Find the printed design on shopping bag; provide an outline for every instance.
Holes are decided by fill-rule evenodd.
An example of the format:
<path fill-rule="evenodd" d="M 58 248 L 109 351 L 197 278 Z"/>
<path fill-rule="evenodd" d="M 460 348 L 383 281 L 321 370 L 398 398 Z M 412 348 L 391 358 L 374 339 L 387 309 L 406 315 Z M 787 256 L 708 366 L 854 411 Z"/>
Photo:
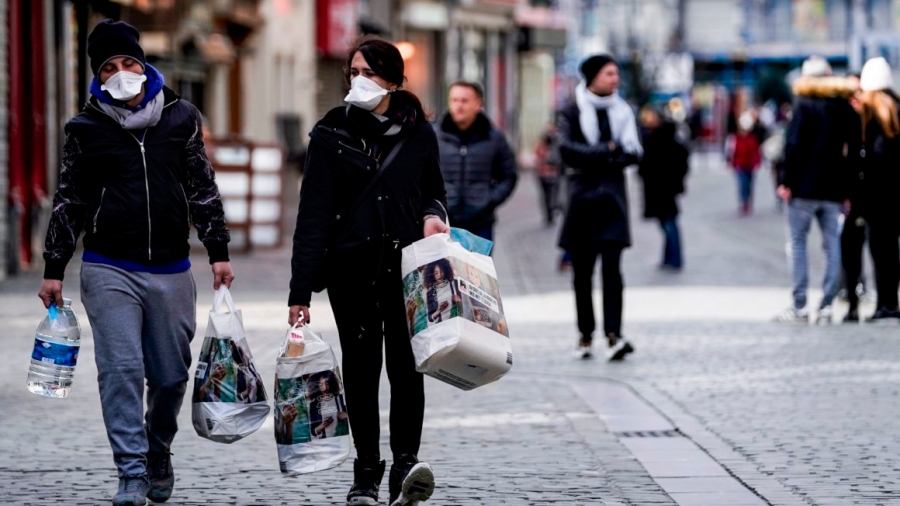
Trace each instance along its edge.
<path fill-rule="evenodd" d="M 495 278 L 487 274 L 473 265 L 455 257 L 447 257 L 427 264 L 409 273 L 404 279 L 404 290 L 406 297 L 407 323 L 412 337 L 429 327 L 456 317 L 461 317 L 509 337 L 508 327 L 505 319 L 499 293 L 499 284 Z"/>
<path fill-rule="evenodd" d="M 324 439 L 349 435 L 349 424 L 346 406 L 340 379 L 333 371 L 328 370 L 293 378 L 278 379 L 276 384 L 277 398 L 275 413 L 276 443 L 283 445 L 306 443 L 314 439 Z"/>
<path fill-rule="evenodd" d="M 223 402 L 248 404 L 266 401 L 265 389 L 260 386 L 260 376 L 252 361 L 247 341 L 243 338 L 239 341 L 224 338 L 206 337 L 197 366 L 192 402 Z"/>

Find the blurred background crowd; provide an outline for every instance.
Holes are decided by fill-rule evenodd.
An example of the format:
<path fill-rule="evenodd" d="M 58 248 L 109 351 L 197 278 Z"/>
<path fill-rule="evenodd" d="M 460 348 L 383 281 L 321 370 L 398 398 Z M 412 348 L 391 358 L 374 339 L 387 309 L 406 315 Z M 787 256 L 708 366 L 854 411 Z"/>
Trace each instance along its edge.
<path fill-rule="evenodd" d="M 762 166 L 776 158 L 792 101 L 790 83 L 799 76 L 801 63 L 811 55 L 821 55 L 837 75 L 859 72 L 866 59 L 883 55 L 895 70 L 900 68 L 900 0 L 138 0 L 0 0 L 0 218 L 0 278 L 37 267 L 59 166 L 63 124 L 85 104 L 91 75 L 86 52 L 87 33 L 105 17 L 127 21 L 139 29 L 148 60 L 166 76 L 166 84 L 200 108 L 207 120 L 208 133 L 236 249 L 277 247 L 292 228 L 287 210 L 295 207 L 296 189 L 309 129 L 326 110 L 341 103 L 346 91 L 341 68 L 350 42 L 360 34 L 376 34 L 397 44 L 405 60 L 409 87 L 436 118 L 446 111 L 448 85 L 461 79 L 483 84 L 485 112 L 511 143 L 521 171 L 534 169 L 548 182 L 554 175 L 545 140 L 555 111 L 570 99 L 580 76 L 577 65 L 587 56 L 606 51 L 618 60 L 622 73 L 620 92 L 636 109 L 645 127 L 661 119 L 675 126 L 677 137 L 694 151 L 733 150 L 742 130 L 755 138 Z M 749 128 L 741 128 L 742 118 L 751 118 Z"/>

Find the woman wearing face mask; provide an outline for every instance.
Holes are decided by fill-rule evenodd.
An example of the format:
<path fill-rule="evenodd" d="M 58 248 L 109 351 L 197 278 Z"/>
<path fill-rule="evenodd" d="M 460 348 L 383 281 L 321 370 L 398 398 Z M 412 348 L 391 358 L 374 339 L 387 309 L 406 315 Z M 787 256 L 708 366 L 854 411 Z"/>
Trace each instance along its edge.
<path fill-rule="evenodd" d="M 389 479 L 390 505 L 411 505 L 429 498 L 434 488 L 434 478 L 430 465 L 418 462 L 424 409 L 423 375 L 417 373 L 408 334 L 400 268 L 402 248 L 433 233 L 448 232 L 444 183 L 440 171 L 437 139 L 418 98 L 402 89 L 404 65 L 397 47 L 376 38 L 362 38 L 349 51 L 344 76 L 350 87 L 344 106 L 329 111 L 312 130 L 303 177 L 293 251 L 289 301 L 289 324 L 309 319 L 311 293 L 327 287 L 343 350 L 343 371 L 348 414 L 358 458 L 354 463 L 354 482 L 347 497 L 347 505 L 377 505 L 379 487 L 386 467 L 380 457 L 378 387 L 382 366 L 382 342 L 391 388 L 390 444 L 393 458 Z"/>

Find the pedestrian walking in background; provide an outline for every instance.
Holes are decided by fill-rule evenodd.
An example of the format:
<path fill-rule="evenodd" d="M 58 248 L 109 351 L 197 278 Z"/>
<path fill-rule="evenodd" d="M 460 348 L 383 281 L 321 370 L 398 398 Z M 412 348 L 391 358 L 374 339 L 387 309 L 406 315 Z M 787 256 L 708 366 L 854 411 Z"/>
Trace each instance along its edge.
<path fill-rule="evenodd" d="M 584 79 L 576 88 L 575 100 L 564 107 L 557 116 L 557 126 L 561 157 L 569 178 L 569 203 L 558 246 L 571 253 L 579 335 L 577 354 L 583 358 L 590 358 L 595 325 L 592 278 L 598 255 L 601 259 L 603 296 L 604 332 L 608 344 L 607 359 L 620 360 L 633 350 L 633 346 L 622 336 L 623 284 L 620 264 L 622 251 L 631 244 L 628 214 L 625 168 L 638 162 L 643 152 L 633 110 L 617 93 L 619 82 L 619 66 L 612 57 L 604 54 L 592 56 L 583 62 L 580 69 Z"/>
<path fill-rule="evenodd" d="M 753 133 L 754 121 L 751 115 L 745 112 L 738 120 L 738 130 L 734 136 L 730 150 L 727 157 L 737 175 L 739 199 L 739 213 L 743 216 L 749 216 L 752 212 L 754 172 L 758 169 L 761 160 L 760 151 L 760 145 L 757 135 Z"/>
<path fill-rule="evenodd" d="M 517 181 L 516 160 L 503 133 L 495 128 L 483 111 L 483 90 L 480 84 L 462 81 L 451 84 L 448 94 L 448 111 L 437 121 L 437 127 L 442 171 L 447 192 L 450 222 L 454 227 L 466 229 L 474 234 L 493 241 L 493 227 L 496 219 L 495 210 L 510 197 Z"/>
<path fill-rule="evenodd" d="M 855 87 L 849 79 L 830 76 L 831 70 L 826 60 L 820 57 L 811 57 L 802 64 L 802 76 L 792 85 L 795 98 L 792 118 L 786 134 L 784 162 L 779 181 L 778 194 L 787 204 L 787 215 L 792 255 L 793 304 L 775 318 L 780 322 L 807 322 L 811 316 L 806 306 L 809 281 L 809 270 L 807 254 L 807 240 L 813 221 L 817 222 L 822 234 L 826 265 L 823 283 L 823 295 L 816 317 L 816 323 L 830 323 L 833 317 L 832 302 L 838 291 L 841 269 L 841 256 L 839 219 L 843 202 L 849 198 L 848 188 L 849 176 L 847 153 L 854 125 L 859 121 L 848 100 L 854 93 Z"/>
<path fill-rule="evenodd" d="M 684 192 L 684 180 L 687 174 L 689 153 L 687 148 L 678 138 L 675 124 L 666 120 L 656 109 L 646 105 L 641 112 L 641 118 L 644 154 L 639 166 L 639 174 L 643 180 L 644 200 L 644 218 L 658 220 L 664 236 L 663 258 L 660 265 L 660 269 L 678 271 L 683 267 L 681 240 L 677 219 L 679 212 L 676 197 Z"/>
<path fill-rule="evenodd" d="M 189 262 L 189 230 L 192 222 L 209 254 L 216 290 L 222 282 L 229 287 L 234 277 L 228 258 L 229 235 L 212 168 L 205 152 L 200 111 L 164 85 L 163 75 L 146 62 L 137 29 L 125 23 L 103 20 L 88 35 L 87 49 L 94 78 L 90 87 L 91 97 L 82 112 L 66 123 L 62 165 L 46 240 L 44 280 L 39 293 L 45 307 L 52 303 L 61 307 L 63 275 L 83 229 L 85 233 L 80 293 L 92 328 L 102 411 L 120 483 L 112 502 L 117 506 L 145 505 L 147 497 L 158 503 L 168 500 L 175 484 L 169 449 L 177 430 L 176 420 L 184 398 L 191 360 L 190 343 L 196 330 L 196 291 Z M 147 411 L 144 417 L 144 381 L 147 385 Z"/>
<path fill-rule="evenodd" d="M 390 385 L 390 446 L 394 457 L 389 476 L 390 506 L 412 505 L 429 498 L 435 485 L 431 466 L 418 461 L 424 415 L 423 376 L 417 372 L 408 333 L 401 275 L 401 249 L 434 233 L 448 232 L 445 195 L 436 136 L 416 95 L 402 89 L 405 80 L 403 59 L 397 47 L 375 37 L 358 39 L 347 55 L 344 78 L 350 87 L 345 106 L 332 109 L 312 129 L 302 183 L 291 265 L 289 324 L 294 325 L 301 317 L 308 323 L 311 293 L 327 288 L 341 343 L 347 409 L 357 455 L 354 465 L 354 481 L 347 497 L 347 505 L 376 505 L 386 463 L 380 456 L 379 381 L 382 369 L 382 346 Z"/>
<path fill-rule="evenodd" d="M 858 164 L 858 155 L 862 147 L 861 118 L 847 125 L 851 130 L 848 152 L 850 156 L 848 164 L 849 183 L 847 187 L 849 198 L 849 206 L 845 206 L 845 215 L 841 235 L 841 258 L 843 270 L 843 288 L 838 291 L 839 297 L 843 290 L 849 306 L 848 311 L 843 319 L 843 323 L 859 323 L 858 308 L 860 297 L 866 294 L 866 285 L 863 270 L 864 249 L 867 239 L 867 231 L 866 222 L 860 211 L 863 207 L 862 196 L 860 190 L 861 181 L 856 170 Z M 847 76 L 855 90 L 850 100 L 851 106 L 858 115 L 862 113 L 862 105 L 860 101 L 859 74 Z"/>
<path fill-rule="evenodd" d="M 898 116 L 898 98 L 892 89 L 893 82 L 891 69 L 884 58 L 879 57 L 868 60 L 861 72 L 859 101 L 862 107 L 862 144 L 855 156 L 854 165 L 858 168 L 859 198 L 859 212 L 868 225 L 870 249 L 873 257 L 877 291 L 877 308 L 870 321 L 875 322 L 900 320 L 900 308 L 898 304 L 898 287 L 900 280 L 900 202 L 897 195 L 900 184 L 900 120 Z"/>
<path fill-rule="evenodd" d="M 561 161 L 556 136 L 556 123 L 550 122 L 536 143 L 535 148 L 536 168 L 542 196 L 541 202 L 544 213 L 544 223 L 549 227 L 553 225 L 556 212 L 560 209 L 559 196 L 559 191 L 561 171 Z"/>

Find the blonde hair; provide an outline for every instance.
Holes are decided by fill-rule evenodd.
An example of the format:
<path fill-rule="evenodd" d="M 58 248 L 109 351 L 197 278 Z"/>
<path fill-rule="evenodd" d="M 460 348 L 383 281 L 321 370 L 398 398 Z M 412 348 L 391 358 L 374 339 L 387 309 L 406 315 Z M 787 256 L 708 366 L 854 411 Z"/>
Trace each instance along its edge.
<path fill-rule="evenodd" d="M 884 133 L 889 138 L 893 138 L 900 134 L 900 118 L 896 102 L 892 96 L 884 91 L 880 90 L 873 91 L 862 91 L 860 97 L 860 102 L 862 105 L 862 134 L 864 142 L 866 137 L 866 126 L 874 117 L 878 122 Z"/>

